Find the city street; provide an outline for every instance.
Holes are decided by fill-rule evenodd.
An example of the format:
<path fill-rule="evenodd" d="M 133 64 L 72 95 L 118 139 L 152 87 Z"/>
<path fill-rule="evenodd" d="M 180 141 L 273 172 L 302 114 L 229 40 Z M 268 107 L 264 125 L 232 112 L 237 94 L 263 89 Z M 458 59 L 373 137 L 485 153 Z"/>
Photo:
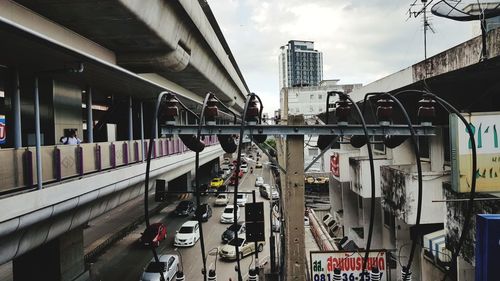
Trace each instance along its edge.
<path fill-rule="evenodd" d="M 91 274 L 92 280 L 110 281 L 115 280 L 126 281 L 139 279 L 144 268 L 153 256 L 151 250 L 139 244 L 138 240 L 145 226 L 142 225 L 112 246 L 91 265 Z M 239 190 L 249 192 L 256 190 L 256 202 L 264 201 L 266 241 L 264 249 L 259 255 L 260 263 L 269 259 L 269 234 L 270 230 L 269 219 L 269 201 L 261 197 L 255 185 L 255 176 L 262 176 L 265 183 L 272 183 L 270 168 L 266 165 L 259 169 L 255 169 L 255 162 L 250 159 L 248 163 L 250 167 L 254 167 L 253 175 L 249 170 L 240 180 L 240 186 Z M 158 254 L 176 253 L 173 244 L 175 233 L 185 221 L 192 220 L 192 217 L 175 217 L 172 212 L 177 204 L 173 203 L 151 218 L 151 222 L 163 222 L 167 228 L 167 237 L 157 249 Z M 209 221 L 203 224 L 203 230 L 206 254 L 213 249 L 223 245 L 221 241 L 221 235 L 230 224 L 223 224 L 219 222 L 224 207 L 213 207 L 214 196 L 202 197 L 202 201 L 209 203 L 212 207 L 213 214 Z M 183 268 L 187 280 L 203 280 L 201 271 L 202 267 L 200 240 L 192 247 L 177 249 L 182 256 Z M 236 261 L 225 261 L 213 255 L 207 257 L 207 269 L 216 268 L 217 280 L 237 280 L 237 272 L 235 271 Z M 244 257 L 241 262 L 242 276 L 247 275 L 249 267 L 253 267 L 253 255 Z M 244 206 L 240 210 L 240 221 L 244 221 L 245 217 Z M 261 158 L 261 163 L 267 162 L 267 158 Z M 251 195 L 248 195 L 248 202 L 252 202 Z M 233 191 L 232 186 L 228 190 Z M 232 194 L 230 198 L 232 203 Z"/>

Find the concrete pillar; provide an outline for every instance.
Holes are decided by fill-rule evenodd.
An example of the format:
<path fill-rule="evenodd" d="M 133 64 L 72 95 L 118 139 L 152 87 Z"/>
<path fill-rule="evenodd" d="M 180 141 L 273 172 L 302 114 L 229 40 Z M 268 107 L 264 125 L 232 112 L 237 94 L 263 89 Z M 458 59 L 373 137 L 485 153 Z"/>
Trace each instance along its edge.
<path fill-rule="evenodd" d="M 20 92 L 19 77 L 19 72 L 14 69 L 12 78 L 13 82 L 11 89 L 12 89 L 12 102 L 13 118 L 14 122 L 13 127 L 14 125 L 14 148 L 18 149 L 18 148 L 22 147 L 22 143 L 21 110 Z"/>
<path fill-rule="evenodd" d="M 140 102 L 140 123 L 141 147 L 141 151 L 142 161 L 143 163 L 146 159 L 145 158 L 144 139 L 144 125 L 143 108 L 143 104 L 144 103 Z"/>
<path fill-rule="evenodd" d="M 128 119 L 128 138 L 131 142 L 134 139 L 133 134 L 133 101 L 131 95 L 129 98 L 129 102 Z"/>
<path fill-rule="evenodd" d="M 88 143 L 93 143 L 93 125 L 92 101 L 92 88 L 90 87 L 88 87 L 87 92 L 87 99 L 86 103 L 87 113 L 87 139 Z"/>
<path fill-rule="evenodd" d="M 83 229 L 78 228 L 64 234 L 53 240 L 13 260 L 13 271 L 14 281 L 50 280 L 55 281 L 87 280 L 88 273 L 84 274 Z"/>
<path fill-rule="evenodd" d="M 42 169 L 41 146 L 41 140 L 40 117 L 39 95 L 38 80 L 39 82 L 38 77 L 35 77 L 35 95 L 34 99 L 35 127 L 36 150 L 36 159 L 37 181 L 37 187 L 38 189 L 42 189 Z"/>

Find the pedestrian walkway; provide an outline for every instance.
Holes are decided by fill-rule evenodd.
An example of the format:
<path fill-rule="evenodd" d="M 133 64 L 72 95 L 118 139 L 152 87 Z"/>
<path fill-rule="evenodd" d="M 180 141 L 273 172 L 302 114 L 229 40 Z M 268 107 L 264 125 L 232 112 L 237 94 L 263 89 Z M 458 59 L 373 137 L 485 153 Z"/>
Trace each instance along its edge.
<path fill-rule="evenodd" d="M 144 215 L 143 201 L 144 197 L 139 195 L 138 197 L 118 206 L 110 211 L 90 221 L 84 229 L 84 254 L 86 255 L 97 248 L 110 239 L 119 231 L 127 227 L 132 223 L 141 219 Z M 12 262 L 8 262 L 0 266 L 0 280 L 5 281 L 13 281 L 12 266 Z M 154 210 L 159 208 L 161 203 L 154 201 L 154 196 L 151 196 L 149 202 L 150 210 Z"/>

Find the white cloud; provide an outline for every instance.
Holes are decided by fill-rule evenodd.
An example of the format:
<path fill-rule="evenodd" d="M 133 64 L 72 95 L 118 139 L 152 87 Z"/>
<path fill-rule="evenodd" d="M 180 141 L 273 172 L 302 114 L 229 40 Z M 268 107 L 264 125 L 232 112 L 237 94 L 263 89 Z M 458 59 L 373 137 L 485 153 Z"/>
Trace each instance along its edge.
<path fill-rule="evenodd" d="M 220 25 L 250 89 L 261 96 L 266 106 L 265 111 L 270 113 L 279 107 L 278 59 L 279 47 L 294 39 L 314 41 L 316 49 L 324 53 L 324 79 L 341 79 L 340 83 L 368 83 L 408 66 L 423 59 L 422 26 L 421 19 L 409 19 L 406 12 L 413 1 L 355 0 L 222 0 L 213 0 L 209 3 Z M 429 33 L 428 46 L 428 55 L 435 54 L 471 38 L 471 29 L 470 25 L 432 17 L 431 21 L 437 34 Z"/>

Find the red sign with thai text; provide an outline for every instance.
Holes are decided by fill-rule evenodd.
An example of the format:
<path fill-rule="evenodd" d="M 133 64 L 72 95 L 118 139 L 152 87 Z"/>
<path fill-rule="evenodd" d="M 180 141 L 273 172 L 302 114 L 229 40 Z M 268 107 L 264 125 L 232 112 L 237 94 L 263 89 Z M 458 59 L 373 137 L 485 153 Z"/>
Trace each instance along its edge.
<path fill-rule="evenodd" d="M 340 175 L 339 159 L 339 155 L 338 153 L 334 153 L 331 155 L 330 162 L 330 171 L 332 172 L 333 176 L 339 177 Z"/>

